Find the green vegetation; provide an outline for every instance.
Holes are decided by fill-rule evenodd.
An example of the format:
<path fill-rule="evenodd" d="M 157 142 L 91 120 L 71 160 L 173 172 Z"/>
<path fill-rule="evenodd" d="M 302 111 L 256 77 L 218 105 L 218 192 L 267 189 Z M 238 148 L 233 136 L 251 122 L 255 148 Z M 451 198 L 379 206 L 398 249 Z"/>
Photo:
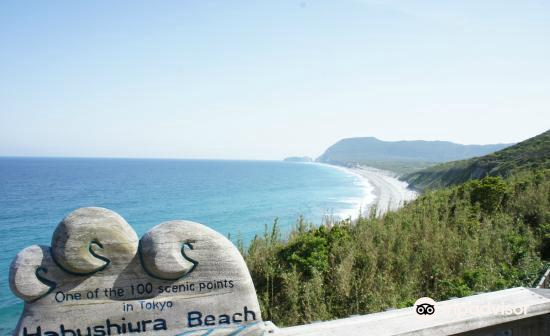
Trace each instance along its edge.
<path fill-rule="evenodd" d="M 346 166 L 361 164 L 392 171 L 401 174 L 409 173 L 445 161 L 464 159 L 487 154 L 505 148 L 508 144 L 486 145 L 462 145 L 444 141 L 383 141 L 373 137 L 366 137 L 362 138 L 351 138 L 340 140 L 325 151 L 316 161 Z"/>
<path fill-rule="evenodd" d="M 431 167 L 420 171 L 411 173 L 402 177 L 413 187 L 421 190 L 426 189 L 434 189 L 463 183 L 471 179 L 478 179 L 487 176 L 497 176 L 508 177 L 520 171 L 538 169 L 550 168 L 550 130 L 539 135 L 510 147 L 491 154 L 476 158 L 466 160 L 450 162 Z"/>
<path fill-rule="evenodd" d="M 398 211 L 388 213 L 381 217 L 360 218 L 357 222 L 344 221 L 330 228 L 326 226 L 315 227 L 300 220 L 287 239 L 282 239 L 276 224 L 261 237 L 256 237 L 243 253 L 253 278 L 261 305 L 264 318 L 282 326 L 382 311 L 391 307 L 398 308 L 412 305 L 419 297 L 428 296 L 438 300 L 517 286 L 531 286 L 537 280 L 544 265 L 543 260 L 550 258 L 550 170 L 530 171 L 526 170 L 504 179 L 500 177 L 490 177 L 439 190 L 427 192 Z"/>

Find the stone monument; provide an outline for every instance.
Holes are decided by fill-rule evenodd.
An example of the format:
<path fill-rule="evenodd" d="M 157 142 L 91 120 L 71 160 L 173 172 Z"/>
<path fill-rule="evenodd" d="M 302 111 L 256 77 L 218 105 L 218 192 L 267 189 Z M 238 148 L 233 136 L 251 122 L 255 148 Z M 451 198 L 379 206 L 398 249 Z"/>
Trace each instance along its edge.
<path fill-rule="evenodd" d="M 154 227 L 140 239 L 130 225 L 118 213 L 102 208 L 82 208 L 73 212 L 60 222 L 53 235 L 50 247 L 35 245 L 23 249 L 13 260 L 10 270 L 10 286 L 14 294 L 25 301 L 25 307 L 15 331 L 17 336 L 105 336 L 129 334 L 171 336 L 263 335 L 266 331 L 252 280 L 243 258 L 235 246 L 222 235 L 203 225 L 188 221 L 169 221 Z"/>

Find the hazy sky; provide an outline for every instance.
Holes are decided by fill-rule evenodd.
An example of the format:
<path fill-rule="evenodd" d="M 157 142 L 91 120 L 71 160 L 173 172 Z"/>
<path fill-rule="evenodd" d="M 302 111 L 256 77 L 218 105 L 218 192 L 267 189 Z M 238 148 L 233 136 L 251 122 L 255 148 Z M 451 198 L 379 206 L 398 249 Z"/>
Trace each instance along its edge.
<path fill-rule="evenodd" d="M 344 137 L 375 136 L 385 140 L 434 139 L 466 143 L 516 142 L 550 129 L 550 0 L 400 1 L 282 1 L 4 1 L 0 2 L 0 155 L 161 157 L 247 159 L 277 159 L 290 155 L 319 155 L 330 144 Z"/>

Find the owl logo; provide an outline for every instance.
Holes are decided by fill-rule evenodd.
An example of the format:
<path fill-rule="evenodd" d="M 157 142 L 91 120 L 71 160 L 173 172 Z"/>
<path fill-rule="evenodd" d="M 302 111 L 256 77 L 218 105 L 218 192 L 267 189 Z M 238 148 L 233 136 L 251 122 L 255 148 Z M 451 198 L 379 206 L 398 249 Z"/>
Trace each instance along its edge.
<path fill-rule="evenodd" d="M 431 315 L 435 312 L 435 308 L 434 305 L 430 305 L 429 303 L 424 303 L 416 306 L 416 313 L 419 315 Z"/>
<path fill-rule="evenodd" d="M 416 317 L 422 320 L 429 320 L 433 318 L 437 315 L 436 312 L 436 302 L 432 299 L 428 297 L 422 297 L 416 301 L 413 308 L 414 314 Z"/>

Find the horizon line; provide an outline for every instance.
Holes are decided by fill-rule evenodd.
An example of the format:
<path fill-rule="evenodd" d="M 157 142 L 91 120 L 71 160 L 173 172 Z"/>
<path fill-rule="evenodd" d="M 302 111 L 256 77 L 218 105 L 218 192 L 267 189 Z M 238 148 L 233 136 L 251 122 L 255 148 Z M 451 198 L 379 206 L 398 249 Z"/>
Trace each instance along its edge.
<path fill-rule="evenodd" d="M 241 159 L 237 158 L 233 159 L 227 158 L 194 158 L 172 157 L 142 157 L 120 156 L 68 156 L 46 155 L 0 155 L 0 159 L 11 158 L 18 158 L 41 159 L 102 159 L 125 160 L 176 160 L 199 161 L 277 161 L 284 161 L 284 158 L 280 159 Z"/>

